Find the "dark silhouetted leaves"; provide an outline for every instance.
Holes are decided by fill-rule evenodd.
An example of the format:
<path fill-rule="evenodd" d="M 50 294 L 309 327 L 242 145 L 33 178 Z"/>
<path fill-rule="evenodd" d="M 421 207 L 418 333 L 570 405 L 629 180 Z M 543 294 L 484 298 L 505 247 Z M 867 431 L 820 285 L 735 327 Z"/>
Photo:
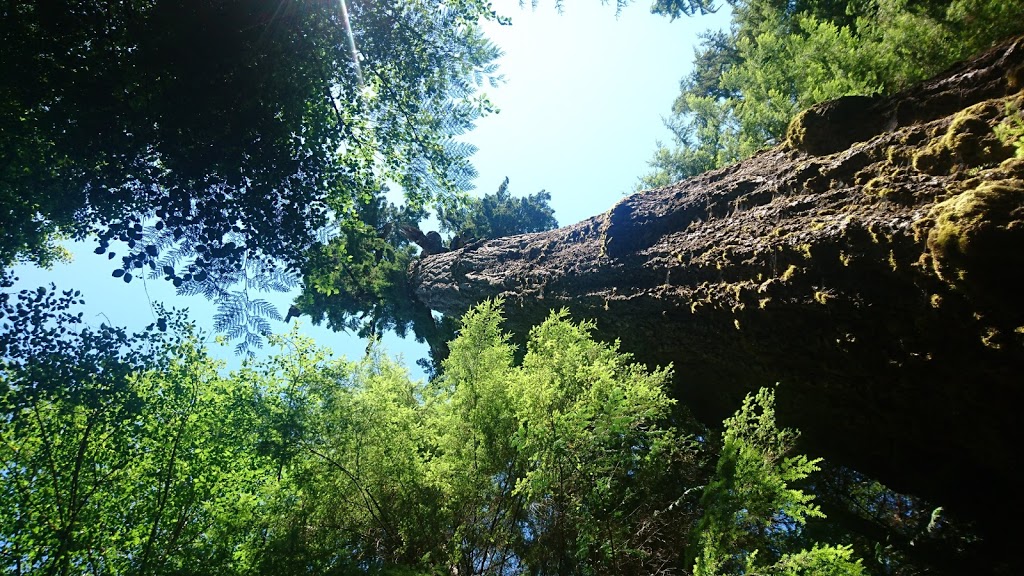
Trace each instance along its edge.
<path fill-rule="evenodd" d="M 478 83 L 493 78 L 498 50 L 480 34 L 480 19 L 499 19 L 483 2 L 427 3 L 399 0 L 349 3 L 347 23 L 335 2 L 256 0 L 130 0 L 116 4 L 88 0 L 49 8 L 19 0 L 0 10 L 0 38 L 4 46 L 0 124 L 4 129 L 0 145 L 5 210 L 0 213 L 0 270 L 19 258 L 52 261 L 57 230 L 78 237 L 94 237 L 104 253 L 112 240 L 126 243 L 130 257 L 143 264 L 152 258 L 183 271 L 201 255 L 208 275 L 183 280 L 215 283 L 217 289 L 201 291 L 215 299 L 239 287 L 223 283 L 293 273 L 340 227 L 381 224 L 356 221 L 357 203 L 383 196 L 385 182 L 399 182 L 411 203 L 418 207 L 469 188 L 474 173 L 466 158 L 473 148 L 455 141 L 489 106 L 476 93 Z M 349 49 L 349 25 L 358 53 Z M 281 283 L 257 280 L 268 287 Z"/>

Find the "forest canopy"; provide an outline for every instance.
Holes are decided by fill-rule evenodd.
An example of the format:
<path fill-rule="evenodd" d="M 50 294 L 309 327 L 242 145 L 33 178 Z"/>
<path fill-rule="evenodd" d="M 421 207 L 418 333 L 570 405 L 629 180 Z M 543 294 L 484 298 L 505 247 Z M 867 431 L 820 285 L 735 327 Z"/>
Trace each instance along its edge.
<path fill-rule="evenodd" d="M 0 342 L 0 407 L 7 416 L 0 425 L 0 470 L 6 480 L 0 494 L 0 565 L 11 574 L 343 574 L 686 573 L 709 574 L 760 572 L 862 574 L 849 546 L 818 542 L 809 546 L 801 526 L 824 515 L 811 496 L 793 484 L 818 470 L 818 461 L 791 454 L 795 432 L 775 427 L 770 389 L 751 397 L 726 424 L 721 440 L 691 420 L 673 422 L 665 370 L 647 370 L 611 346 L 591 340 L 589 323 L 575 323 L 559 312 L 533 330 L 521 362 L 501 330 L 501 303 L 487 302 L 466 315 L 440 378 L 419 383 L 376 348 L 360 361 L 338 360 L 296 332 L 273 338 L 281 352 L 225 376 L 200 342 L 201 335 L 177 315 L 166 316 L 170 330 L 131 335 L 108 329 L 74 328 L 79 296 L 43 288 L 3 300 L 5 332 Z M 39 315 L 64 327 L 65 338 L 55 343 Z M 40 365 L 42 354 L 61 360 Z"/>
<path fill-rule="evenodd" d="M 462 317 L 439 317 L 410 292 L 407 273 L 416 260 L 494 237 L 556 228 L 547 191 L 514 198 L 505 179 L 495 194 L 469 197 L 471 148 L 455 139 L 494 108 L 479 89 L 495 78 L 498 50 L 481 34 L 480 21 L 505 21 L 484 1 L 356 0 L 349 2 L 210 0 L 83 0 L 60 4 L 16 0 L 0 7 L 0 383 L 0 567 L 11 574 L 910 574 L 970 572 L 980 536 L 932 502 L 895 492 L 861 473 L 799 453 L 797 432 L 776 422 L 773 382 L 762 382 L 724 422 L 698 422 L 667 391 L 673 368 L 638 365 L 613 342 L 594 339 L 595 322 L 557 311 L 523 335 L 503 332 L 503 303 L 486 301 Z M 799 109 L 836 96 L 888 94 L 1024 28 L 1024 7 L 1011 0 L 804 2 L 734 0 L 732 29 L 707 33 L 669 121 L 676 144 L 658 151 L 645 185 L 667 184 L 738 160 L 780 140 Z M 54 287 L 15 291 L 8 269 L 18 262 L 45 265 L 65 256 L 66 239 L 92 241 L 117 282 L 161 278 L 186 295 L 202 294 L 221 305 L 213 327 L 244 350 L 268 337 L 280 352 L 228 373 L 184 314 L 156 307 L 156 320 L 142 333 L 83 321 L 81 293 Z M 297 332 L 270 337 L 278 311 L 253 291 L 299 291 L 294 312 L 371 340 L 365 358 L 341 361 Z M 387 330 L 428 340 L 434 363 L 429 381 L 415 380 L 374 341 Z M 674 19 L 714 9 L 710 2 L 658 0 L 652 11 Z M 432 211 L 444 236 L 418 227 Z"/>
<path fill-rule="evenodd" d="M 0 65 L 0 206 L 0 268 L 21 260 L 45 265 L 61 255 L 60 239 L 91 239 L 112 261 L 113 276 L 126 282 L 143 275 L 172 282 L 181 294 L 201 294 L 220 303 L 218 327 L 253 345 L 280 314 L 264 301 L 255 302 L 247 289 L 287 291 L 299 285 L 298 272 L 309 251 L 349 230 L 381 227 L 363 207 L 384 198 L 389 184 L 400 188 L 411 211 L 433 202 L 453 202 L 475 174 L 467 159 L 473 148 L 454 140 L 492 107 L 477 87 L 494 79 L 497 49 L 482 36 L 478 22 L 499 16 L 479 2 L 425 3 L 406 0 L 338 3 L 257 1 L 112 2 L 88 0 L 55 6 L 32 1 L 6 2 L 0 9 L 0 41 L 5 46 Z"/>
<path fill-rule="evenodd" d="M 76 2 L 58 7 L 29 1 L 6 3 L 0 14 L 0 38 L 5 46 L 0 116 L 3 128 L 3 237 L 0 260 L 5 265 L 17 259 L 46 262 L 53 233 L 75 238 L 95 236 L 103 249 L 116 240 L 129 244 L 119 251 L 126 273 L 153 262 L 173 278 L 229 272 L 245 258 L 267 266 L 274 260 L 289 269 L 297 265 L 324 226 L 352 221 L 356 205 L 382 193 L 382 182 L 396 181 L 414 205 L 459 191 L 471 174 L 466 149 L 452 141 L 490 106 L 475 95 L 477 83 L 492 74 L 497 50 L 479 33 L 478 19 L 498 16 L 475 2 L 454 2 L 439 8 L 416 2 L 348 2 L 346 12 L 329 2 L 203 1 L 180 2 Z"/>

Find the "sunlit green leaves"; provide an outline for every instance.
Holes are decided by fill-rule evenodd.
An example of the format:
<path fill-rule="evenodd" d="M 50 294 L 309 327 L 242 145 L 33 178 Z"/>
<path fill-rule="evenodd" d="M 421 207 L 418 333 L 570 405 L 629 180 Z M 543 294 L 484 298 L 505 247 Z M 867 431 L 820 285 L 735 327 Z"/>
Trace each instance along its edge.
<path fill-rule="evenodd" d="M 501 490 L 489 512 L 510 509 L 518 514 L 517 524 L 502 529 L 512 537 L 518 562 L 542 573 L 643 573 L 671 558 L 677 551 L 650 545 L 651 541 L 676 541 L 684 535 L 689 507 L 680 502 L 690 473 L 683 471 L 685 461 L 692 463 L 689 443 L 664 424 L 671 403 L 664 394 L 665 372 L 648 373 L 608 346 L 592 341 L 588 324 L 574 325 L 560 312 L 532 331 L 522 366 L 512 366 L 510 347 L 499 331 L 500 314 L 490 302 L 467 315 L 459 338 L 452 343 L 443 381 L 455 387 L 451 406 L 468 419 L 482 423 L 465 429 L 475 434 L 464 439 L 474 450 L 462 453 L 500 482 Z M 504 527 L 504 521 L 489 524 Z"/>
<path fill-rule="evenodd" d="M 172 315 L 168 332 L 153 331 L 135 336 L 107 327 L 74 329 L 76 318 L 68 309 L 77 298 L 71 291 L 60 298 L 41 288 L 33 297 L 24 291 L 18 296 L 22 303 L 31 298 L 33 314 L 5 300 L 2 340 L 5 353 L 0 368 L 0 473 L 6 479 L 0 492 L 0 539 L 5 543 L 0 562 L 6 571 L 57 574 L 122 574 L 187 573 L 229 565 L 233 550 L 247 535 L 239 526 L 245 523 L 262 479 L 257 461 L 250 457 L 254 415 L 245 385 L 218 377 L 216 364 L 200 348 L 179 315 Z"/>
<path fill-rule="evenodd" d="M 685 470 L 695 448 L 665 424 L 671 404 L 662 390 L 667 372 L 649 373 L 613 350 L 590 339 L 588 325 L 574 325 L 561 313 L 533 332 L 525 361 L 516 366 L 513 349 L 501 329 L 500 305 L 491 301 L 466 315 L 440 378 L 428 384 L 410 382 L 406 374 L 376 352 L 357 364 L 333 363 L 313 352 L 308 342 L 289 337 L 294 352 L 274 361 L 272 373 L 260 368 L 262 387 L 272 391 L 262 401 L 270 408 L 284 458 L 282 495 L 292 494 L 307 530 L 301 538 L 283 525 L 275 529 L 294 550 L 347 549 L 355 561 L 378 567 L 403 566 L 464 573 L 536 571 L 627 572 L 661 564 L 678 555 L 680 548 L 652 544 L 684 539 L 698 493 L 686 496 L 678 483 L 700 473 Z"/>
<path fill-rule="evenodd" d="M 515 436 L 516 447 L 528 464 L 515 489 L 533 503 L 525 522 L 535 537 L 528 552 L 543 571 L 560 572 L 579 563 L 582 573 L 642 573 L 651 571 L 673 553 L 649 543 L 653 540 L 673 541 L 682 546 L 683 525 L 690 521 L 688 505 L 673 506 L 700 473 L 694 465 L 695 455 L 688 439 L 665 425 L 673 402 L 664 393 L 669 371 L 650 371 L 632 364 L 612 346 L 595 342 L 590 336 L 591 324 L 571 324 L 563 311 L 532 330 L 521 371 L 510 387 L 520 427 Z"/>
<path fill-rule="evenodd" d="M 701 502 L 705 512 L 696 529 L 697 542 L 694 571 L 696 575 L 765 573 L 772 574 L 863 574 L 860 561 L 853 559 L 848 547 L 816 546 L 811 550 L 797 551 L 801 529 L 809 518 L 825 516 L 814 503 L 814 496 L 791 485 L 818 470 L 819 460 L 811 460 L 803 455 L 790 456 L 797 433 L 776 427 L 773 390 L 761 389 L 756 395 L 748 395 L 739 411 L 725 422 L 722 447 L 714 477 L 704 490 Z"/>
<path fill-rule="evenodd" d="M 1000 0 L 962 0 L 955 2 L 909 2 L 905 0 L 881 0 L 873 2 L 802 1 L 783 3 L 760 0 L 733 0 L 733 24 L 729 32 L 707 32 L 695 53 L 694 71 L 682 81 L 682 91 L 667 122 L 675 137 L 672 146 L 660 145 L 650 164 L 653 171 L 641 179 L 641 186 L 665 185 L 746 158 L 762 148 L 781 142 L 790 119 L 799 111 L 817 103 L 845 95 L 891 93 L 1024 30 L 1024 9 L 1017 3 Z"/>
<path fill-rule="evenodd" d="M 502 330 L 501 302 L 485 302 L 464 317 L 441 376 L 428 383 L 412 380 L 406 370 L 373 346 L 360 361 L 337 360 L 296 331 L 271 339 L 281 353 L 225 375 L 186 325 L 171 315 L 166 328 L 131 337 L 116 331 L 45 332 L 57 318 L 70 322 L 73 291 L 60 300 L 44 289 L 3 297 L 4 327 L 19 326 L 24 333 L 2 333 L 5 354 L 0 377 L 0 473 L 6 479 L 0 492 L 0 561 L 8 572 L 65 574 L 240 574 L 463 573 L 622 574 L 685 573 L 691 557 L 698 573 L 861 574 L 849 547 L 802 544 L 804 521 L 822 515 L 811 497 L 793 485 L 817 469 L 817 461 L 789 454 L 796 433 L 776 428 L 771 392 L 751 396 L 726 424 L 720 453 L 703 428 L 676 413 L 664 390 L 670 372 L 635 365 L 613 345 L 593 341 L 590 322 L 574 323 L 561 311 L 531 331 L 522 361 Z"/>

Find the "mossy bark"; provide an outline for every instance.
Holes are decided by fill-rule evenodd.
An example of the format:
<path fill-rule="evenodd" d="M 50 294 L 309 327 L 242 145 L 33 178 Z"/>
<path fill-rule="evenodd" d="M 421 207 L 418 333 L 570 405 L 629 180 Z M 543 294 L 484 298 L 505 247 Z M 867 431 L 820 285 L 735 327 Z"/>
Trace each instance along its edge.
<path fill-rule="evenodd" d="M 897 489 L 929 498 L 998 533 L 1001 518 L 1024 511 L 1010 496 L 1018 484 L 1016 456 L 1024 442 L 1019 416 L 1024 387 L 1024 160 L 1013 158 L 1014 146 L 995 137 L 995 129 L 1020 97 L 1019 72 L 1024 61 L 1024 39 L 1016 39 L 923 84 L 889 98 L 852 98 L 800 115 L 790 129 L 791 141 L 730 167 L 626 198 L 602 215 L 554 231 L 498 239 L 421 260 L 412 265 L 413 289 L 424 304 L 446 314 L 459 314 L 485 297 L 505 297 L 510 329 L 521 331 L 542 320 L 551 309 L 566 307 L 578 318 L 594 318 L 603 337 L 617 340 L 641 362 L 675 366 L 677 395 L 697 417 L 714 424 L 736 409 L 745 393 L 778 382 L 778 411 L 784 425 L 801 428 L 808 452 L 865 472 Z"/>

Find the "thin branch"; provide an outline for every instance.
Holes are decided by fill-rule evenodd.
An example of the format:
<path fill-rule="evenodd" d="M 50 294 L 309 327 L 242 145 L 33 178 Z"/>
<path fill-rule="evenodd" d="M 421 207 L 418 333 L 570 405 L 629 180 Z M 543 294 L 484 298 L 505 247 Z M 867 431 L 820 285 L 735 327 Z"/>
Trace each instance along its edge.
<path fill-rule="evenodd" d="M 383 519 L 384 515 L 383 509 L 370 492 L 363 487 L 356 476 L 338 462 L 327 455 L 317 450 L 307 442 L 301 441 L 302 445 L 311 453 L 319 457 L 348 477 L 362 497 L 367 510 L 374 519 L 389 538 L 394 538 L 392 531 L 388 525 Z M 375 508 L 378 513 L 373 513 Z"/>

